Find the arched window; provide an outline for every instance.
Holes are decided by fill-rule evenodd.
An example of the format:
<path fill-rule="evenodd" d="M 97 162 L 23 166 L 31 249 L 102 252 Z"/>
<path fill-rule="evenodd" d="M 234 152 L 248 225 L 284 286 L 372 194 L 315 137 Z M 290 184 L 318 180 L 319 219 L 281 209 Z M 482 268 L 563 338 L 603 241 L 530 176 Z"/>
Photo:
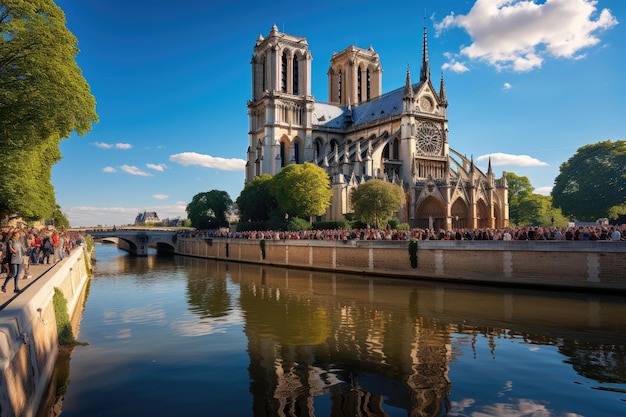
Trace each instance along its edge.
<path fill-rule="evenodd" d="M 358 102 L 360 103 L 362 100 L 362 69 L 363 68 L 359 67 L 357 73 L 357 84 Z"/>
<path fill-rule="evenodd" d="M 339 71 L 338 80 L 338 100 L 340 104 L 342 101 L 342 70 Z"/>
<path fill-rule="evenodd" d="M 366 73 L 366 98 L 368 102 L 370 100 L 371 92 L 371 77 L 370 70 L 371 69 L 367 68 Z"/>
<path fill-rule="evenodd" d="M 261 64 L 262 68 L 262 91 L 265 91 L 266 89 L 266 61 L 265 56 L 263 56 Z"/>
<path fill-rule="evenodd" d="M 285 166 L 286 165 L 285 150 L 285 143 L 281 141 L 280 144 L 280 150 L 281 164 L 281 168 Z"/>
<path fill-rule="evenodd" d="M 321 139 L 319 138 L 317 138 L 314 143 L 315 149 L 315 153 L 316 163 L 319 163 L 319 158 L 322 157 L 323 147 L 323 143 Z"/>
<path fill-rule="evenodd" d="M 282 55 L 281 66 L 281 91 L 286 93 L 287 89 L 287 57 L 285 52 L 284 51 Z"/>
<path fill-rule="evenodd" d="M 299 92 L 299 74 L 298 70 L 299 68 L 299 64 L 298 60 L 294 58 L 293 63 L 293 94 L 298 96 Z"/>
<path fill-rule="evenodd" d="M 295 163 L 298 164 L 300 163 L 300 155 L 299 142 L 295 141 L 293 144 L 294 150 L 295 159 Z"/>
<path fill-rule="evenodd" d="M 392 152 L 393 156 L 392 155 L 393 159 L 398 160 L 400 159 L 399 148 L 399 142 L 397 138 L 393 140 L 393 148 Z"/>

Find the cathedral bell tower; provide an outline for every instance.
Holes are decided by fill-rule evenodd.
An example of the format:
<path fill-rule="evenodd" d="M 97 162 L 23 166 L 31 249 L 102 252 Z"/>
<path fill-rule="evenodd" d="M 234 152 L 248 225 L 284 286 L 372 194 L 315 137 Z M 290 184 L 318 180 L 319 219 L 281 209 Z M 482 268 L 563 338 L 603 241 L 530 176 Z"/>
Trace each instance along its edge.
<path fill-rule="evenodd" d="M 265 38 L 259 34 L 251 61 L 252 69 L 252 99 L 248 101 L 249 131 L 249 143 L 245 176 L 245 183 L 251 182 L 256 176 L 265 173 L 274 175 L 285 165 L 313 160 L 311 140 L 311 117 L 313 105 L 313 98 L 311 94 L 311 64 L 312 58 L 306 39 L 279 32 L 277 26 L 273 25 L 269 35 Z"/>
<path fill-rule="evenodd" d="M 333 54 L 328 72 L 328 95 L 330 103 L 343 106 L 356 105 L 372 100 L 381 96 L 382 92 L 382 69 L 378 53 L 370 46 L 367 50 L 354 46 L 350 46 L 341 52 Z"/>

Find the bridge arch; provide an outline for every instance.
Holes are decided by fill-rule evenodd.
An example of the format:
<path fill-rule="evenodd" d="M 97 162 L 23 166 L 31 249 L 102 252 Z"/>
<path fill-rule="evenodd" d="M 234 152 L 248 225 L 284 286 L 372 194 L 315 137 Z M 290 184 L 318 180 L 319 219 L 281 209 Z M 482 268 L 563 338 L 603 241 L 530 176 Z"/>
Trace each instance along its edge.
<path fill-rule="evenodd" d="M 157 253 L 173 253 L 175 249 L 175 239 L 177 232 L 176 230 L 99 230 L 87 232 L 95 240 L 112 241 L 117 240 L 117 248 L 125 250 L 134 255 L 141 256 L 147 256 L 149 247 L 157 250 Z"/>

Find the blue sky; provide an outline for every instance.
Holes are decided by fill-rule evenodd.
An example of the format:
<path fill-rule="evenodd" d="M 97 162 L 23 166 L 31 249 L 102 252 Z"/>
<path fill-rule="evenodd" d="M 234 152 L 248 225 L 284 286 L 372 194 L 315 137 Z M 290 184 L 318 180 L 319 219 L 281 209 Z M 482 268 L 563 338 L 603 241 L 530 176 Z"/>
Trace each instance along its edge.
<path fill-rule="evenodd" d="M 443 70 L 446 86 L 451 147 L 471 158 L 484 170 L 489 156 L 498 177 L 506 170 L 529 178 L 536 192 L 548 195 L 561 165 L 585 144 L 626 138 L 626 2 L 619 0 L 452 0 L 334 2 L 322 0 L 305 5 L 288 1 L 261 2 L 239 1 L 214 3 L 203 0 L 55 0 L 66 15 L 68 28 L 77 37 L 80 52 L 76 59 L 96 99 L 99 121 L 83 138 L 75 135 L 61 142 L 62 159 L 53 169 L 52 179 L 59 204 L 73 226 L 119 225 L 132 223 L 139 211 L 156 211 L 160 217 L 186 217 L 185 208 L 195 194 L 216 189 L 226 191 L 234 201 L 242 190 L 248 135 L 247 101 L 251 98 L 251 58 L 257 36 L 267 36 L 274 23 L 283 32 L 307 38 L 312 55 L 312 91 L 317 101 L 327 101 L 327 72 L 331 55 L 349 46 L 372 47 L 379 53 L 383 69 L 383 93 L 403 86 L 408 65 L 414 75 L 419 73 L 424 19 L 426 15 L 432 78 L 438 82 Z"/>

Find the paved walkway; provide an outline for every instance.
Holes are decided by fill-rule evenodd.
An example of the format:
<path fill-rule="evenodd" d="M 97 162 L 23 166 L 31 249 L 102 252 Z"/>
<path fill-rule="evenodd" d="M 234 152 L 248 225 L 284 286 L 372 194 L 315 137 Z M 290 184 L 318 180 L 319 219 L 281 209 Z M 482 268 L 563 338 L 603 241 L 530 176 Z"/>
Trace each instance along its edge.
<path fill-rule="evenodd" d="M 29 266 L 28 274 L 23 274 L 19 281 L 19 287 L 22 292 L 18 293 L 14 293 L 14 280 L 12 279 L 6 284 L 6 293 L 0 291 L 0 310 L 4 309 L 15 297 L 23 296 L 24 290 L 32 283 L 54 266 L 54 262 L 49 264 L 34 264 Z M 6 273 L 2 272 L 0 275 L 0 285 L 2 285 L 6 278 Z M 31 276 L 31 278 L 27 278 L 27 276 Z"/>

